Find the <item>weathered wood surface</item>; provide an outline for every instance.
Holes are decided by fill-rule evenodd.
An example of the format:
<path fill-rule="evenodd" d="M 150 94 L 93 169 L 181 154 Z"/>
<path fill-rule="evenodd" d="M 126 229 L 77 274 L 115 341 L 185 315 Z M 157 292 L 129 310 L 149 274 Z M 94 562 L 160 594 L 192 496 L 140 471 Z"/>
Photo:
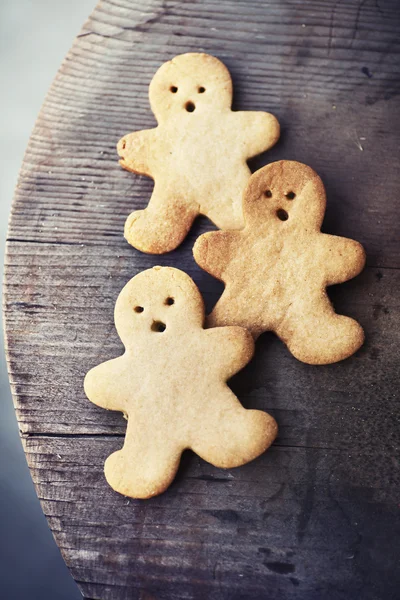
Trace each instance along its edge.
<path fill-rule="evenodd" d="M 397 229 L 399 208 L 400 6 L 395 0 L 255 2 L 229 0 L 179 1 L 102 0 L 76 40 L 49 93 L 29 143 L 14 200 L 7 245 L 5 291 L 5 318 L 10 381 L 28 460 L 44 511 L 67 563 L 86 598 L 106 600 L 145 599 L 226 599 L 383 600 L 398 598 L 400 579 L 399 563 L 400 439 L 398 393 L 400 383 L 399 338 L 400 247 Z M 272 335 L 261 336 L 253 362 L 231 382 L 244 405 L 269 410 L 278 420 L 281 434 L 271 450 L 248 466 L 230 471 L 216 470 L 187 452 L 176 481 L 164 495 L 145 502 L 129 501 L 110 490 L 101 474 L 105 457 L 121 445 L 126 422 L 119 413 L 107 413 L 86 401 L 81 384 L 86 370 L 122 350 L 111 319 L 115 300 L 124 283 L 138 271 L 156 264 L 179 266 L 194 277 L 211 308 L 222 288 L 195 265 L 190 252 L 196 236 L 210 226 L 205 219 L 199 220 L 185 244 L 172 254 L 160 257 L 143 256 L 125 243 L 122 233 L 125 216 L 148 201 L 152 185 L 148 179 L 135 176 L 119 168 L 114 145 L 124 132 L 154 126 L 147 98 L 147 86 L 157 67 L 173 55 L 190 50 L 210 52 L 225 61 L 234 78 L 236 108 L 270 110 L 282 124 L 282 139 L 269 154 L 253 162 L 253 168 L 279 158 L 295 159 L 311 165 L 323 178 L 329 195 L 325 231 L 360 239 L 368 253 L 368 266 L 358 279 L 330 290 L 337 309 L 358 319 L 366 330 L 367 342 L 357 355 L 340 364 L 316 368 L 298 363 Z"/>

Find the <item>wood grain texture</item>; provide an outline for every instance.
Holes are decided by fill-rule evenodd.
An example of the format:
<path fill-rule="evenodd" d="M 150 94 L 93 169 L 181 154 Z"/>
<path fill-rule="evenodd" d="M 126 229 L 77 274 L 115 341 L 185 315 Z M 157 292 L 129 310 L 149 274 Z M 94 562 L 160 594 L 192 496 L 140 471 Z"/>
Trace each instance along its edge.
<path fill-rule="evenodd" d="M 396 599 L 400 585 L 399 556 L 400 438 L 398 395 L 400 384 L 399 327 L 400 247 L 398 238 L 400 45 L 400 7 L 395 0 L 330 1 L 158 0 L 103 0 L 85 25 L 64 62 L 44 103 L 25 155 L 13 205 L 7 244 L 4 308 L 10 382 L 27 457 L 45 514 L 75 579 L 88 600 L 208 599 L 213 600 L 355 600 Z M 271 111 L 282 125 L 282 140 L 265 156 L 252 161 L 252 169 L 281 158 L 305 162 L 317 171 L 327 187 L 328 205 L 324 231 L 357 239 L 367 248 L 368 265 L 360 278 L 329 290 L 338 311 L 356 318 L 365 328 L 367 343 L 355 356 L 339 364 L 317 368 L 297 362 L 273 335 L 260 337 L 254 360 L 230 384 L 245 406 L 265 409 L 277 419 L 281 430 L 273 449 L 249 465 L 228 471 L 216 470 L 190 453 L 185 454 L 177 479 L 165 495 L 145 502 L 129 500 L 111 491 L 102 474 L 104 458 L 121 446 L 126 423 L 120 414 L 103 411 L 87 401 L 82 386 L 84 374 L 93 366 L 120 353 L 122 347 L 113 325 L 113 305 L 123 285 L 139 271 L 157 264 L 180 267 L 196 280 L 210 310 L 223 288 L 195 265 L 190 251 L 197 236 L 212 227 L 206 219 L 199 219 L 183 246 L 169 255 L 154 257 L 138 253 L 122 239 L 126 215 L 148 203 L 153 183 L 120 169 L 114 145 L 125 132 L 155 126 L 147 98 L 148 85 L 158 66 L 170 57 L 186 51 L 204 51 L 216 55 L 228 66 L 234 80 L 235 108 Z"/>

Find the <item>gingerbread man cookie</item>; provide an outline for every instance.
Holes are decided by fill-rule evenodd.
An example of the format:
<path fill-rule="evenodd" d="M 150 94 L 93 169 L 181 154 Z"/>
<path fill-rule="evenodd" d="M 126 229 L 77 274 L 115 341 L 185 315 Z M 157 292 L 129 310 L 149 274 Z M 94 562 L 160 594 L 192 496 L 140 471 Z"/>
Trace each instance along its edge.
<path fill-rule="evenodd" d="M 279 137 L 279 124 L 274 116 L 264 112 L 232 112 L 232 82 L 228 69 L 216 58 L 206 54 L 191 53 L 178 56 L 161 66 L 151 81 L 149 92 L 150 105 L 158 123 L 157 128 L 131 133 L 117 143 L 121 166 L 130 171 L 152 177 L 155 183 L 151 199 L 146 209 L 133 212 L 125 223 L 125 237 L 132 246 L 144 252 L 158 254 L 173 250 L 184 240 L 196 216 L 205 215 L 220 229 L 240 229 L 244 225 L 242 211 L 242 193 L 251 174 L 246 162 L 250 158 L 265 151 L 275 144 Z"/>
<path fill-rule="evenodd" d="M 137 275 L 124 288 L 118 298 L 115 309 L 115 322 L 118 333 L 125 346 L 125 352 L 122 356 L 99 365 L 90 371 L 85 378 L 85 392 L 92 402 L 104 408 L 123 412 L 128 419 L 124 448 L 109 456 L 105 464 L 106 479 L 114 490 L 134 498 L 147 498 L 161 493 L 170 485 L 177 471 L 183 450 L 190 448 L 205 460 L 218 467 L 227 468 L 239 466 L 255 458 L 267 449 L 276 437 L 277 427 L 275 420 L 265 412 L 254 410 L 245 410 L 225 382 L 247 364 L 253 353 L 254 345 L 251 335 L 244 329 L 236 326 L 203 330 L 204 307 L 201 295 L 191 278 L 180 270 L 164 267 L 155 267 Z"/>
<path fill-rule="evenodd" d="M 208 319 L 208 326 L 239 325 L 245 327 L 257 338 L 264 331 L 274 331 L 297 359 L 310 364 L 327 364 L 342 360 L 356 352 L 364 340 L 363 330 L 355 320 L 335 313 L 326 292 L 327 286 L 344 282 L 359 274 L 365 265 L 365 254 L 362 246 L 354 240 L 321 233 L 320 229 L 325 212 L 326 198 L 324 187 L 318 175 L 308 166 L 293 161 L 279 161 L 266 166 L 253 174 L 244 193 L 244 214 L 246 227 L 241 231 L 207 233 L 199 237 L 194 247 L 194 259 L 204 269 L 225 283 L 225 290 Z"/>

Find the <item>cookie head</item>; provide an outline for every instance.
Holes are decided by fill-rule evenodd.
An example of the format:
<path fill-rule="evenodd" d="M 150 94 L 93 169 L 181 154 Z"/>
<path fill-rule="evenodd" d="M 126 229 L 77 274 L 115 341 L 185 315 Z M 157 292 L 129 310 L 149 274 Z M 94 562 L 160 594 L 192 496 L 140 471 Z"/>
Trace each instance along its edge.
<path fill-rule="evenodd" d="M 243 206 L 246 223 L 253 224 L 257 223 L 261 225 L 267 222 L 282 227 L 282 231 L 289 226 L 296 225 L 320 229 L 324 215 L 326 203 L 326 197 L 324 187 L 320 178 L 309 166 L 293 161 L 279 161 L 270 164 L 255 172 L 251 177 L 244 193 L 244 202 Z"/>
<path fill-rule="evenodd" d="M 161 122 L 173 116 L 185 117 L 195 116 L 211 109 L 217 109 L 230 108 L 232 101 L 232 82 L 229 72 L 222 62 L 212 56 L 201 53 L 187 53 L 176 57 L 162 65 L 154 76 L 149 89 L 149 97 L 152 109 L 158 121 Z"/>
<path fill-rule="evenodd" d="M 118 334 L 126 347 L 134 346 L 139 337 L 146 336 L 146 340 L 159 339 L 161 335 L 173 335 L 186 331 L 192 327 L 202 327 L 204 319 L 204 305 L 200 292 L 192 280 L 186 273 L 174 268 L 158 266 L 140 273 L 128 282 L 121 292 L 117 300 L 115 308 L 115 321 Z"/>

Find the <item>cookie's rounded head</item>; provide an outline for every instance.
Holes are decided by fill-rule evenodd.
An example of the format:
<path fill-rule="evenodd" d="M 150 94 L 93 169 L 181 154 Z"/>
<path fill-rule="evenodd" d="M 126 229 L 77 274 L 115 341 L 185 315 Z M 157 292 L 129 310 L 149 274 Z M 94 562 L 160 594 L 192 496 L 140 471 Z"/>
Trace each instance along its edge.
<path fill-rule="evenodd" d="M 282 160 L 268 165 L 255 172 L 250 179 L 244 193 L 243 207 L 246 224 L 255 224 L 274 223 L 283 229 L 298 226 L 308 228 L 312 230 L 320 229 L 324 217 L 326 202 L 325 190 L 321 178 L 309 167 L 299 162 Z"/>
<path fill-rule="evenodd" d="M 184 272 L 174 268 L 157 266 L 140 273 L 130 280 L 122 290 L 117 300 L 115 308 L 115 322 L 118 333 L 125 347 L 134 346 L 140 335 L 142 339 L 144 335 L 150 339 L 160 339 L 161 334 L 164 336 L 181 334 L 193 327 L 202 327 L 204 320 L 204 305 L 202 297 L 197 287 L 191 278 Z"/>
<path fill-rule="evenodd" d="M 188 119 L 206 111 L 221 109 L 231 107 L 232 99 L 232 81 L 228 70 L 222 62 L 211 55 L 200 53 L 188 53 L 177 56 L 160 67 L 152 79 L 149 90 L 149 98 L 153 112 L 160 123 L 174 116 L 184 117 Z"/>

